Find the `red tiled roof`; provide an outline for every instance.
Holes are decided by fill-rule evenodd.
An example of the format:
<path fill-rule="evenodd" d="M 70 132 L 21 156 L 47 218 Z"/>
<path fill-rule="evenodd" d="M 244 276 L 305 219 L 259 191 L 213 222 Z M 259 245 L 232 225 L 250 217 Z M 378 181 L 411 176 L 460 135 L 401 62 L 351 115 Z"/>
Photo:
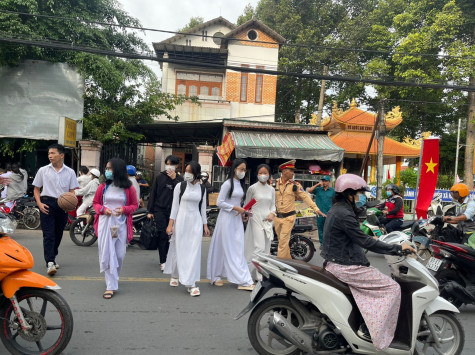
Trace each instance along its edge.
<path fill-rule="evenodd" d="M 330 137 L 334 143 L 345 150 L 345 153 L 365 154 L 371 137 L 371 133 L 343 131 Z M 403 143 L 400 143 L 390 138 L 385 137 L 384 146 L 384 156 L 400 156 L 409 158 L 412 157 L 420 157 L 420 148 L 411 146 Z M 377 154 L 377 141 L 374 140 L 370 150 L 370 154 Z"/>

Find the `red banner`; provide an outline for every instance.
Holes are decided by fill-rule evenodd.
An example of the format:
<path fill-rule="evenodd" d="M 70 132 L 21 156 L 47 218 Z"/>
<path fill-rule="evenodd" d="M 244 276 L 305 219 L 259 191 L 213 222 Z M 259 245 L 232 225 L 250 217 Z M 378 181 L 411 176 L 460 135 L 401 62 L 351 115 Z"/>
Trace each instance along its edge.
<path fill-rule="evenodd" d="M 420 163 L 420 170 L 419 187 L 416 208 L 417 218 L 427 219 L 427 212 L 433 197 L 436 187 L 438 177 L 439 159 L 439 139 L 425 139 L 423 143 L 422 161 Z"/>
<path fill-rule="evenodd" d="M 227 166 L 228 161 L 234 149 L 234 143 L 231 134 L 227 132 L 224 137 L 222 145 L 217 147 L 217 153 L 220 163 L 221 166 Z"/>

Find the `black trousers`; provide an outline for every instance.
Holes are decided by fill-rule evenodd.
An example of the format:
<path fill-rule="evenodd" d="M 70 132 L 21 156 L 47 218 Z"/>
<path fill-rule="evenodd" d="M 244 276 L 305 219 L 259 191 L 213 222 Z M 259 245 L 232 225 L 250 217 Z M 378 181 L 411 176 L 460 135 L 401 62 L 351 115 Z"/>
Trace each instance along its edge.
<path fill-rule="evenodd" d="M 44 257 L 47 265 L 50 262 L 55 262 L 55 259 L 58 254 L 58 249 L 62 239 L 64 229 L 67 222 L 67 213 L 59 207 L 56 199 L 42 197 L 40 201 L 49 207 L 48 215 L 40 212 L 41 227 L 43 232 L 43 237 Z"/>
<path fill-rule="evenodd" d="M 398 231 L 403 223 L 403 220 L 401 219 L 397 219 L 391 218 L 393 219 L 383 218 L 381 221 L 385 226 L 387 233 L 390 233 L 394 231 Z"/>
<path fill-rule="evenodd" d="M 156 225 L 158 233 L 158 248 L 157 246 L 160 261 L 160 265 L 166 262 L 169 245 L 169 237 L 166 232 L 166 229 L 168 225 L 171 210 L 162 210 L 154 213 L 154 218 Z"/>

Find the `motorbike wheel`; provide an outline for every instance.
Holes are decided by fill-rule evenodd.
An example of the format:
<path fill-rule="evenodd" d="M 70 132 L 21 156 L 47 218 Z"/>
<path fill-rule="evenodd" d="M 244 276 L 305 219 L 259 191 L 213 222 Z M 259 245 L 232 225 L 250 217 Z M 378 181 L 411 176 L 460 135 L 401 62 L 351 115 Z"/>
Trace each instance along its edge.
<path fill-rule="evenodd" d="M 309 262 L 313 258 L 314 254 L 314 247 L 313 243 L 309 238 L 299 235 L 292 235 L 292 236 L 289 242 L 290 251 L 292 259 L 306 261 L 304 262 Z"/>
<path fill-rule="evenodd" d="M 32 288 L 24 288 L 16 293 L 17 298 L 26 320 L 28 324 L 32 325 L 32 329 L 27 333 L 23 332 L 19 326 L 19 321 L 10 302 L 6 301 L 0 310 L 0 337 L 7 350 L 14 354 L 28 354 L 32 355 L 41 354 L 58 354 L 62 352 L 69 343 L 73 329 L 73 316 L 70 308 L 64 299 L 57 293 L 51 290 Z"/>
<path fill-rule="evenodd" d="M 420 326 L 415 349 L 415 354 L 423 355 L 424 354 L 434 353 L 434 351 L 429 351 L 429 348 L 433 348 L 437 354 L 452 355 L 457 355 L 461 354 L 464 346 L 464 330 L 462 325 L 458 319 L 453 313 L 446 311 L 439 311 L 430 315 L 429 318 L 436 330 L 437 335 L 442 343 L 440 347 L 437 347 L 432 334 L 430 332 L 427 336 L 428 327 L 424 319 L 422 320 Z"/>
<path fill-rule="evenodd" d="M 304 322 L 303 317 L 287 298 L 283 297 L 272 297 L 266 299 L 257 305 L 249 317 L 247 329 L 249 338 L 252 346 L 260 355 L 296 355 L 301 353 L 301 350 L 291 343 L 276 334 L 269 329 L 269 324 L 274 312 L 278 312 L 284 316 L 296 327 L 301 327 Z"/>
<path fill-rule="evenodd" d="M 27 229 L 34 230 L 39 228 L 41 223 L 40 218 L 40 212 L 38 208 L 28 207 L 26 207 L 23 211 L 23 215 L 22 222 L 23 224 Z"/>
<path fill-rule="evenodd" d="M 86 224 L 86 218 L 78 218 L 72 223 L 69 231 L 71 240 L 78 246 L 91 246 L 96 242 L 97 238 L 92 224 Z M 84 230 L 84 236 L 82 233 Z"/>
<path fill-rule="evenodd" d="M 436 273 L 435 277 L 439 283 L 440 295 L 443 298 L 447 300 L 451 303 L 456 307 L 459 308 L 463 305 L 463 302 L 449 294 L 445 290 L 444 286 L 446 282 L 452 281 L 456 282 L 465 288 L 465 283 L 461 277 L 457 274 L 456 270 L 450 269 L 446 269 Z"/>

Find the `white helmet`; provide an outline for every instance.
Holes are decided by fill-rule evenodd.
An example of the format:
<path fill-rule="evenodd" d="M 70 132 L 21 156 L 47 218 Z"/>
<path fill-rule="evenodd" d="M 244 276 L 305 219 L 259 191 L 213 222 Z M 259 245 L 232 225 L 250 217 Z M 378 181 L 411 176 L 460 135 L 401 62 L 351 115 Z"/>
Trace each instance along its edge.
<path fill-rule="evenodd" d="M 94 168 L 93 168 L 88 171 L 92 174 L 90 175 L 93 175 L 98 178 L 100 177 L 100 171 L 98 169 Z"/>

